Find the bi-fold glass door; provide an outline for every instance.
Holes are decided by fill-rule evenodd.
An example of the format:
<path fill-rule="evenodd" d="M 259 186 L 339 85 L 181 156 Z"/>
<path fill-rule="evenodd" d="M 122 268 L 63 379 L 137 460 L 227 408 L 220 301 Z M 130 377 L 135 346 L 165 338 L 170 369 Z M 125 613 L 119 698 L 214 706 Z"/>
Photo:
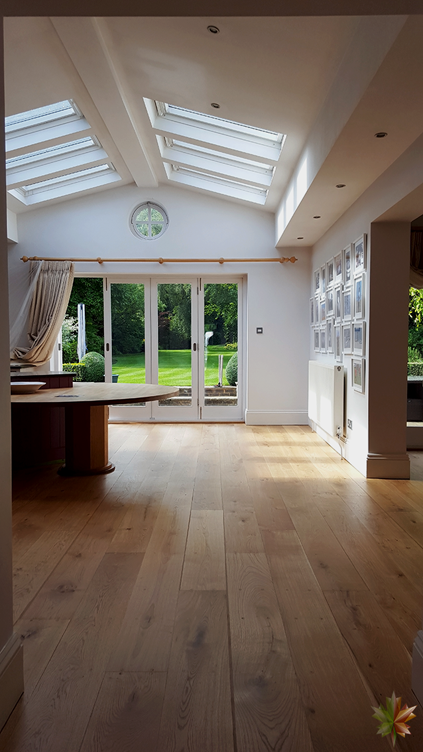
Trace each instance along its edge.
<path fill-rule="evenodd" d="M 104 281 L 106 381 L 117 380 L 122 383 L 151 383 L 166 384 L 179 387 L 179 395 L 170 399 L 141 405 L 111 407 L 110 416 L 112 420 L 137 421 L 154 420 L 165 421 L 242 420 L 242 368 L 238 366 L 238 343 L 241 339 L 241 279 L 219 280 L 192 278 L 139 278 L 135 282 L 133 278 L 108 278 Z"/>

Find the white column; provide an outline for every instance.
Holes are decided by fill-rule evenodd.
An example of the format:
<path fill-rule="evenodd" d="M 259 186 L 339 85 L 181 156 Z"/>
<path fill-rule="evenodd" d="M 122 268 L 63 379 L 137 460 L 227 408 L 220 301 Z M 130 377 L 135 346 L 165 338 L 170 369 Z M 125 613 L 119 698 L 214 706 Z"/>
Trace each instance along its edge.
<path fill-rule="evenodd" d="M 367 478 L 410 478 L 409 459 L 406 449 L 407 369 L 409 266 L 410 243 L 410 224 L 403 222 L 384 222 L 371 224 L 368 300 L 368 433 Z"/>
<path fill-rule="evenodd" d="M 10 433 L 10 393 L 8 283 L 7 245 L 4 134 L 0 135 L 0 414 L 2 418 L 0 422 L 0 472 L 1 484 L 0 507 L 0 687 L 0 728 L 3 726 L 23 691 L 23 672 L 22 649 L 20 641 L 13 631 L 12 586 L 12 539 L 11 516 L 11 456 Z M 0 35 L 0 118 L 2 132 L 4 119 L 3 58 L 3 22 L 1 22 Z"/>

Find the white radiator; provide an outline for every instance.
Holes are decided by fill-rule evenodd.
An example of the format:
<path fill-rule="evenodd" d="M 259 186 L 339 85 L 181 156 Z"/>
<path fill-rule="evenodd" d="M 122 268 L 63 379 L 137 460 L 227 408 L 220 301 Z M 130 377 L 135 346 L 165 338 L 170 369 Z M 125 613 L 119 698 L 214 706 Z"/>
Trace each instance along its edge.
<path fill-rule="evenodd" d="M 328 365 L 315 361 L 309 361 L 308 417 L 332 437 L 343 435 L 344 389 L 344 365 Z"/>

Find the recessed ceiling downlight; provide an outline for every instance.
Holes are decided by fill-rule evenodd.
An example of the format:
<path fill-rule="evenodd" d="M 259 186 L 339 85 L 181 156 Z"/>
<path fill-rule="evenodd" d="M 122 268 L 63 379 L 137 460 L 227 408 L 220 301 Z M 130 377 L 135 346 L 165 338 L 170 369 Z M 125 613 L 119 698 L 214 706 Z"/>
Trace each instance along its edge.
<path fill-rule="evenodd" d="M 340 189 L 346 187 L 346 184 L 343 184 L 339 183 L 341 184 L 336 184 L 336 188 Z"/>
<path fill-rule="evenodd" d="M 208 31 L 213 34 L 217 34 L 220 33 L 220 29 L 216 26 L 214 25 L 210 25 L 206 27 Z"/>
<path fill-rule="evenodd" d="M 313 216 L 313 219 L 320 219 L 321 217 L 321 215 L 317 215 Z"/>
<path fill-rule="evenodd" d="M 385 138 L 388 135 L 387 132 L 378 132 L 374 134 L 375 137 L 379 139 Z"/>
<path fill-rule="evenodd" d="M 220 104 L 213 102 L 211 104 L 212 107 L 217 109 L 220 108 Z"/>

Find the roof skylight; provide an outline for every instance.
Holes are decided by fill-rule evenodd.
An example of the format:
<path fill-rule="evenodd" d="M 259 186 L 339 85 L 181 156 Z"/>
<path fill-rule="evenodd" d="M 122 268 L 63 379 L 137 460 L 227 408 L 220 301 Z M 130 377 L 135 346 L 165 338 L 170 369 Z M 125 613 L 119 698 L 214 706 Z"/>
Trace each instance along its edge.
<path fill-rule="evenodd" d="M 119 176 L 85 118 L 73 100 L 65 100 L 53 104 L 22 112 L 5 118 L 6 138 L 6 180 L 9 193 L 23 203 L 27 205 L 64 196 L 119 180 Z"/>
<path fill-rule="evenodd" d="M 264 204 L 285 139 L 283 134 L 235 121 L 158 101 L 144 100 L 153 127 L 157 135 L 160 150 L 168 178 L 192 186 Z"/>

